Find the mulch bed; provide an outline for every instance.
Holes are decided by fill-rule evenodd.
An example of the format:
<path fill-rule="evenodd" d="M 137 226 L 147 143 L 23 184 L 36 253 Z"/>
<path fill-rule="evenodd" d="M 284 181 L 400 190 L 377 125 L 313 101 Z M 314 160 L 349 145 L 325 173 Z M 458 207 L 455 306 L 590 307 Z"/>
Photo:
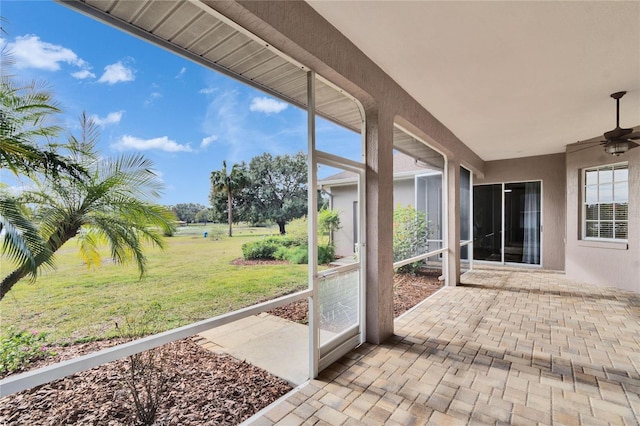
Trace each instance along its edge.
<path fill-rule="evenodd" d="M 434 270 L 424 269 L 415 274 L 396 274 L 394 277 L 394 315 L 396 318 L 441 288 L 443 284 L 439 279 L 442 271 Z M 270 314 L 303 324 L 308 324 L 308 304 L 306 300 L 302 300 L 267 311 Z"/>
<path fill-rule="evenodd" d="M 394 277 L 394 314 L 396 318 L 432 294 L 439 290 L 443 285 L 443 281 L 438 280 L 442 273 L 440 270 L 432 270 L 424 269 L 415 274 L 396 274 Z"/>
<path fill-rule="evenodd" d="M 286 382 L 254 366 L 226 355 L 217 354 L 201 347 L 192 337 L 163 346 L 171 386 L 165 399 L 159 406 L 156 424 L 171 425 L 228 425 L 239 424 L 292 389 Z M 136 425 L 135 406 L 123 379 L 126 360 L 117 361 L 0 399 L 0 424 L 27 425 L 88 424 L 93 425 Z M 397 274 L 394 278 L 394 309 L 396 317 L 441 288 L 442 284 L 438 279 L 440 272 L 424 270 L 415 275 Z M 58 355 L 31 363 L 28 369 L 33 369 L 72 358 L 118 344 L 121 340 L 113 339 L 52 348 Z M 307 302 L 303 300 L 272 310 L 272 314 L 307 325 Z"/>
<path fill-rule="evenodd" d="M 240 423 L 290 390 L 290 385 L 284 380 L 277 378 L 254 366 L 226 355 L 219 355 L 203 348 L 189 338 L 163 346 L 166 370 L 171 385 L 166 396 L 159 407 L 156 424 L 171 425 L 232 425 Z M 124 363 L 129 361 L 120 360 L 12 395 L 0 400 L 0 424 L 23 425 L 50 425 L 73 424 L 106 425 L 136 425 L 135 406 L 123 379 Z"/>

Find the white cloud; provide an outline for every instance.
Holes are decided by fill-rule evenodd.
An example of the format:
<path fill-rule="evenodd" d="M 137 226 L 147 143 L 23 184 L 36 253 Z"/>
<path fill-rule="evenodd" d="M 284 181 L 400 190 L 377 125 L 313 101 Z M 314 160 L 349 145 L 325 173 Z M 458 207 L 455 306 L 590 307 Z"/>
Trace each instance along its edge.
<path fill-rule="evenodd" d="M 250 111 L 258 112 L 262 112 L 268 114 L 276 114 L 281 112 L 287 108 L 288 104 L 284 102 L 278 101 L 274 99 L 265 97 L 256 97 L 252 99 L 250 107 Z"/>
<path fill-rule="evenodd" d="M 186 72 L 186 67 L 182 67 L 178 74 L 174 77 L 177 79 L 179 79 L 183 77 Z"/>
<path fill-rule="evenodd" d="M 115 124 L 119 123 L 122 117 L 124 111 L 120 111 L 114 112 L 109 113 L 106 117 L 102 118 L 95 115 L 91 115 L 90 119 L 97 125 L 101 126 L 105 126 L 111 124 Z"/>
<path fill-rule="evenodd" d="M 74 74 L 84 75 L 87 73 L 91 74 L 89 64 L 80 58 L 76 53 L 69 49 L 62 46 L 42 41 L 38 36 L 34 35 L 16 36 L 15 42 L 5 43 L 15 61 L 15 65 L 18 69 L 33 68 L 51 71 L 57 71 L 61 69 L 61 63 L 65 63 L 83 69 Z"/>
<path fill-rule="evenodd" d="M 144 102 L 145 107 L 146 106 L 149 106 L 153 104 L 156 99 L 158 99 L 162 97 L 162 94 L 158 92 L 152 92 L 149 96 Z"/>
<path fill-rule="evenodd" d="M 204 88 L 199 91 L 200 94 L 204 94 L 207 95 L 212 94 L 217 90 L 216 88 L 208 87 L 206 88 Z"/>
<path fill-rule="evenodd" d="M 216 135 L 212 135 L 202 139 L 200 146 L 201 148 L 205 148 L 209 145 L 219 139 L 218 138 Z"/>
<path fill-rule="evenodd" d="M 103 83 L 114 84 L 120 82 L 132 81 L 136 78 L 134 74 L 135 70 L 126 66 L 120 61 L 113 64 L 107 65 L 104 69 L 105 71 L 98 81 L 99 83 Z"/>
<path fill-rule="evenodd" d="M 96 78 L 95 74 L 88 70 L 89 69 L 83 69 L 85 70 L 78 71 L 71 74 L 71 76 L 77 79 Z"/>
<path fill-rule="evenodd" d="M 128 135 L 124 135 L 115 143 L 110 146 L 118 151 L 134 150 L 138 150 L 142 151 L 147 150 L 159 150 L 169 152 L 192 152 L 192 149 L 189 144 L 183 145 L 176 142 L 170 139 L 166 136 L 158 137 L 160 138 L 143 139 Z"/>

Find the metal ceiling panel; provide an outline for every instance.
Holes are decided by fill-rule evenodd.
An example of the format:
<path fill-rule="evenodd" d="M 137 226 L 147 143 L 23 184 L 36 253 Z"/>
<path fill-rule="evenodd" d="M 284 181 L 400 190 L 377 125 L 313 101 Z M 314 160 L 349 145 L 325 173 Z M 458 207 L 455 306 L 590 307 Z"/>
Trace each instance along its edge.
<path fill-rule="evenodd" d="M 429 167 L 439 171 L 444 171 L 444 158 L 441 154 L 434 150 L 424 143 L 397 127 L 394 127 L 393 142 L 394 140 L 394 148 L 403 153 L 420 161 Z"/>
<path fill-rule="evenodd" d="M 166 19 L 158 26 L 153 31 L 153 33 L 162 38 L 168 40 L 172 40 L 184 29 L 192 25 L 194 21 L 200 18 L 203 13 L 202 10 L 190 3 L 186 2 L 180 2 L 177 7 L 170 16 L 172 19 Z"/>
<path fill-rule="evenodd" d="M 135 19 L 141 12 L 149 7 L 149 5 L 142 2 L 123 2 L 118 0 L 110 3 L 108 11 L 115 16 L 127 16 L 131 20 Z M 99 1 L 88 0 L 87 4 L 88 3 L 97 7 L 101 7 L 99 6 L 105 2 Z"/>
<path fill-rule="evenodd" d="M 189 51 L 199 56 L 205 56 L 238 32 L 230 27 L 221 23 L 222 24 L 215 25 L 213 31 L 208 32 L 205 36 L 189 47 Z"/>
<path fill-rule="evenodd" d="M 125 0 L 58 0 L 66 5 L 189 58 L 298 106 L 305 108 L 307 103 L 306 71 L 243 30 L 227 22 L 199 0 L 191 0 L 178 2 L 158 0 L 132 1 Z M 362 117 L 356 102 L 334 87 L 318 79 L 316 85 L 316 112 L 327 119 L 357 132 L 361 131 Z"/>
<path fill-rule="evenodd" d="M 343 93 L 335 88 L 327 84 L 319 78 L 316 82 L 316 108 L 320 111 L 330 111 L 333 121 L 355 130 L 359 131 L 363 120 L 362 116 L 357 104 Z"/>
<path fill-rule="evenodd" d="M 181 46 L 189 52 L 195 44 L 212 32 L 216 30 L 218 26 L 223 25 L 220 21 L 216 21 L 213 17 L 201 11 L 201 14 L 188 25 L 182 26 L 180 30 L 170 41 L 176 45 Z"/>

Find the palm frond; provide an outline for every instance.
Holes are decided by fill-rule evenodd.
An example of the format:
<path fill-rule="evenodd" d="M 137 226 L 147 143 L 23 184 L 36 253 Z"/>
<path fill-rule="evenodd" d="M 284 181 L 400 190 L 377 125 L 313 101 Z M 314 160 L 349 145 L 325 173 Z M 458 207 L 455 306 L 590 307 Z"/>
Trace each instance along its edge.
<path fill-rule="evenodd" d="M 130 223 L 112 216 L 101 215 L 97 215 L 91 219 L 92 224 L 95 228 L 95 232 L 100 233 L 108 243 L 114 262 L 124 264 L 134 259 L 141 277 L 146 273 L 146 259 L 143 253 L 141 240 L 138 236 L 138 230 L 132 227 Z"/>
<path fill-rule="evenodd" d="M 53 265 L 52 254 L 48 248 L 45 241 L 38 232 L 38 230 L 25 213 L 23 205 L 14 198 L 2 196 L 0 199 L 0 231 L 2 231 L 2 253 L 19 266 L 28 269 L 29 274 L 35 277 L 39 266 L 37 260 L 41 259 L 43 264 Z"/>
<path fill-rule="evenodd" d="M 79 254 L 88 267 L 97 266 L 101 266 L 101 258 L 99 250 L 100 245 L 107 242 L 104 238 L 102 234 L 91 227 L 86 226 L 81 229 L 78 235 Z"/>

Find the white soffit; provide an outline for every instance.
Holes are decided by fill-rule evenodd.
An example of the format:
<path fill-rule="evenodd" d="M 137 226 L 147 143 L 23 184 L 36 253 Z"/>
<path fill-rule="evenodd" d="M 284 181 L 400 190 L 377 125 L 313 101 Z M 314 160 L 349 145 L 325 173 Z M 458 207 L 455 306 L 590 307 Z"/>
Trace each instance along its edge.
<path fill-rule="evenodd" d="M 624 90 L 629 92 L 621 101 L 621 127 L 632 127 L 640 124 L 640 1 L 490 2 L 387 1 L 309 1 L 310 5 L 383 69 L 392 78 L 484 160 L 492 160 L 564 152 L 567 144 L 595 137 L 615 127 L 615 102 L 609 97 L 611 93 Z"/>

